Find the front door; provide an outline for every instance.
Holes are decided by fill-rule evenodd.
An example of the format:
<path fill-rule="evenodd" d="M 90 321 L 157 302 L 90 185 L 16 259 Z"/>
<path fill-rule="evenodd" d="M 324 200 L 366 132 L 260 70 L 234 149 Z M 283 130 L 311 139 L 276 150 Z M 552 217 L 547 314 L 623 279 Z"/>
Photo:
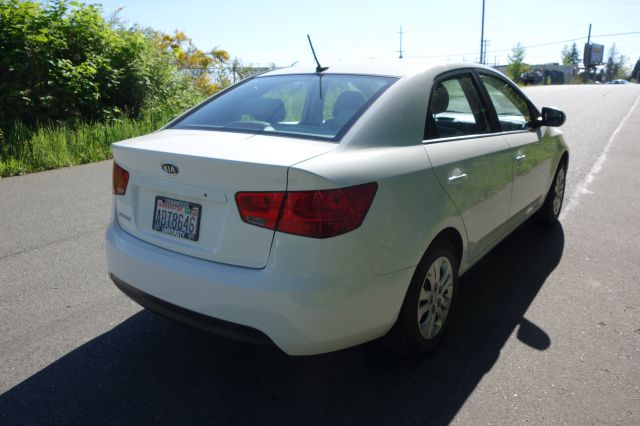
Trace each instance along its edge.
<path fill-rule="evenodd" d="M 511 157 L 513 165 L 513 190 L 509 215 L 513 217 L 523 219 L 532 212 L 543 202 L 551 170 L 551 148 L 549 144 L 545 144 L 541 136 L 540 128 L 534 129 L 529 125 L 533 112 L 527 101 L 505 80 L 497 76 L 480 73 L 480 78 L 492 102 L 502 134 L 511 148 Z"/>

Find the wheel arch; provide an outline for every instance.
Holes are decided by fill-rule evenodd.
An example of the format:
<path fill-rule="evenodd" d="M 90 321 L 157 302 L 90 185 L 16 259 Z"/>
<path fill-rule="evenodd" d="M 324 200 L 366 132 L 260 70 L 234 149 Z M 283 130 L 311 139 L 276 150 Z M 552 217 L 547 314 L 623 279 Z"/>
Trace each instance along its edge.
<path fill-rule="evenodd" d="M 448 226 L 437 233 L 434 238 L 432 238 L 430 242 L 420 257 L 419 263 L 415 267 L 413 274 L 412 279 L 418 269 L 420 264 L 430 251 L 440 243 L 444 241 L 450 243 L 454 250 L 454 254 L 458 263 L 458 273 L 460 274 L 462 267 L 461 267 L 463 260 L 465 249 L 463 237 L 458 229 L 452 226 Z M 406 293 L 409 289 L 411 283 L 409 282 L 404 290 L 403 301 L 406 296 Z"/>
<path fill-rule="evenodd" d="M 552 173 L 550 174 L 546 189 L 545 198 L 551 187 L 557 171 L 560 166 L 564 164 L 568 172 L 569 158 L 569 152 L 565 149 L 560 156 L 558 160 L 555 164 L 555 168 L 552 169 Z"/>
<path fill-rule="evenodd" d="M 568 151 L 564 151 L 558 163 L 558 166 L 562 164 L 564 164 L 567 168 L 569 164 L 569 153 Z M 556 168 L 557 170 L 557 167 Z"/>
<path fill-rule="evenodd" d="M 452 272 L 455 281 L 459 276 L 460 264 L 464 251 L 464 241 L 459 230 L 453 227 L 447 227 L 436 234 L 429 244 L 415 270 L 411 281 L 404 294 L 403 301 L 392 327 L 383 338 L 383 342 L 393 351 L 413 357 L 426 354 L 434 349 L 442 338 L 444 331 L 427 341 L 417 338 L 411 330 L 419 330 L 413 325 L 415 321 L 408 318 L 415 318 L 415 313 L 411 307 L 416 295 L 416 284 L 421 282 L 416 280 L 417 274 L 426 274 L 429 262 L 436 259 L 432 250 L 437 250 L 443 243 L 453 248 L 453 254 L 458 262 L 457 271 Z M 457 291 L 452 289 L 451 306 L 450 311 L 454 309 Z M 445 330 L 448 319 L 443 326 L 442 330 Z M 412 305 L 417 307 L 418 303 Z M 450 251 L 448 247 L 446 251 Z"/>
<path fill-rule="evenodd" d="M 464 251 L 464 244 L 462 236 L 456 228 L 452 227 L 448 227 L 439 232 L 433 239 L 425 251 L 423 256 L 427 254 L 431 248 L 435 246 L 442 241 L 446 241 L 450 243 L 454 249 L 454 253 L 456 256 L 458 263 L 458 269 L 460 269 L 460 265 L 462 264 L 462 260 Z"/>

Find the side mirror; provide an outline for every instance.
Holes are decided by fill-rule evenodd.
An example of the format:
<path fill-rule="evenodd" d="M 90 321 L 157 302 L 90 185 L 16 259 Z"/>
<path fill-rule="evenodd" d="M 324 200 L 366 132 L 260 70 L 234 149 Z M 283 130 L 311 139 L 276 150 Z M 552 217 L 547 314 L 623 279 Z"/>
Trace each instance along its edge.
<path fill-rule="evenodd" d="M 565 113 L 557 109 L 548 107 L 543 107 L 541 112 L 541 116 L 538 120 L 537 125 L 539 126 L 543 126 L 558 127 L 564 124 L 566 117 Z"/>

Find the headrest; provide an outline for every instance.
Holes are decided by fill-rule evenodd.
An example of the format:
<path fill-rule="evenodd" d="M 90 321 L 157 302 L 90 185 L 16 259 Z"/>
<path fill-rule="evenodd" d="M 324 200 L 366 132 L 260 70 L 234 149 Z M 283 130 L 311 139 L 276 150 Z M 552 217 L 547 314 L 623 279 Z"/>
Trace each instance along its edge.
<path fill-rule="evenodd" d="M 448 93 L 446 89 L 442 84 L 438 84 L 434 90 L 433 93 L 430 106 L 430 110 L 432 114 L 438 114 L 443 112 L 447 110 L 449 103 L 449 97 Z"/>
<path fill-rule="evenodd" d="M 366 103 L 366 99 L 360 92 L 354 91 L 346 91 L 340 94 L 333 107 L 333 117 L 338 117 L 338 116 L 348 112 L 350 117 L 357 111 Z"/>
<path fill-rule="evenodd" d="M 282 121 L 285 117 L 284 105 L 281 99 L 267 98 L 258 98 L 250 101 L 247 106 L 247 113 L 251 114 L 255 120 L 273 123 Z"/>

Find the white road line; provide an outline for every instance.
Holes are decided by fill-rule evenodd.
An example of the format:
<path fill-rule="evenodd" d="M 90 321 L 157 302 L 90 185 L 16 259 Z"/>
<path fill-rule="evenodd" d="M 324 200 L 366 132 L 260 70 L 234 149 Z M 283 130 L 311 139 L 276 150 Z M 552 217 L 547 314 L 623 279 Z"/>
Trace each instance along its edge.
<path fill-rule="evenodd" d="M 636 100 L 625 117 L 621 121 L 615 130 L 613 131 L 602 152 L 594 164 L 589 173 L 577 186 L 569 201 L 561 214 L 561 221 L 574 208 L 578 205 L 580 196 L 584 194 L 590 194 L 589 186 L 593 181 L 602 168 L 607 156 L 608 152 L 614 141 L 617 135 L 640 102 L 640 95 Z"/>

